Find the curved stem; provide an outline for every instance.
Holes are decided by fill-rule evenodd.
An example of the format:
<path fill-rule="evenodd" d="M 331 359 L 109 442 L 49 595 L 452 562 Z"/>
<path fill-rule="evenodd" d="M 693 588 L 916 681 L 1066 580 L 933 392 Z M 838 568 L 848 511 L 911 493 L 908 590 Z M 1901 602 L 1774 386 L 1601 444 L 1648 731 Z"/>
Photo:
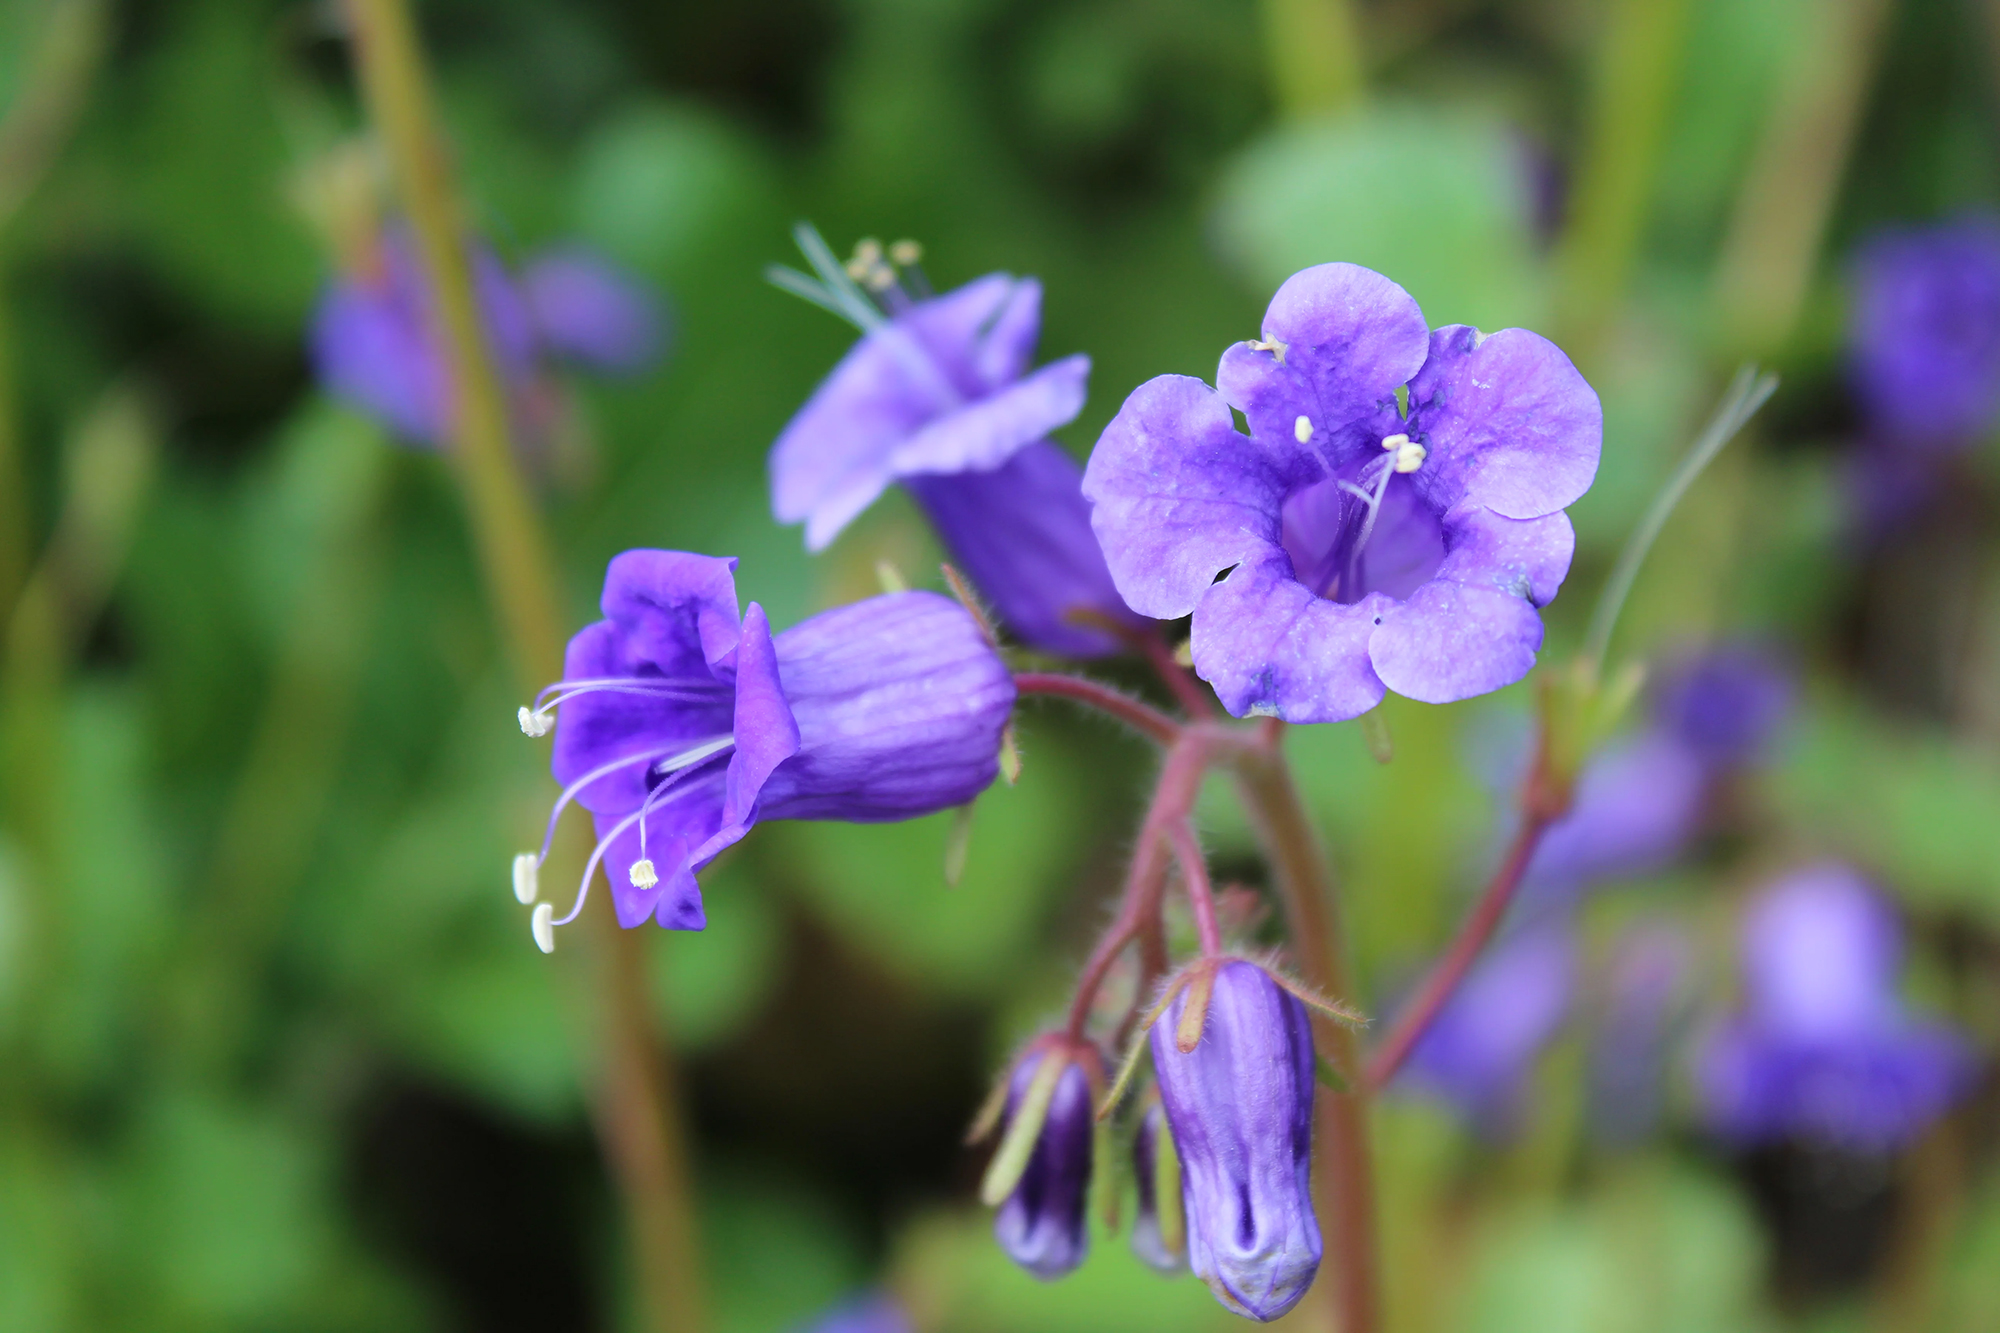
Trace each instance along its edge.
<path fill-rule="evenodd" d="M 1190 822 L 1185 818 L 1174 821 L 1166 834 L 1182 873 L 1196 925 L 1202 954 L 1210 959 L 1221 953 L 1221 941 L 1212 887 L 1204 858 Z"/>
<path fill-rule="evenodd" d="M 1531 809 L 1525 815 L 1508 853 L 1440 963 L 1427 978 L 1418 995 L 1401 1012 L 1366 1067 L 1368 1086 L 1380 1090 L 1396 1073 L 1457 988 L 1502 919 L 1552 818 Z"/>
<path fill-rule="evenodd" d="M 1321 1146 L 1313 1161 L 1316 1200 L 1326 1233 L 1326 1250 L 1335 1265 L 1334 1301 L 1340 1333 L 1375 1333 L 1381 1323 L 1372 1167 L 1368 1139 L 1368 1088 L 1356 1075 L 1360 1063 L 1353 1029 L 1316 1012 L 1313 1018 L 1319 1048 L 1348 1080 L 1347 1091 L 1320 1090 L 1316 1110 Z M 1282 750 L 1283 723 L 1272 718 L 1262 729 L 1263 744 L 1241 751 L 1233 760 L 1241 798 L 1264 847 L 1288 918 L 1289 933 L 1301 972 L 1310 985 L 1336 1001 L 1352 998 L 1332 874 L 1300 799 Z"/>
<path fill-rule="evenodd" d="M 1182 736 L 1182 725 L 1166 714 L 1108 685 L 1070 674 L 1046 672 L 1022 672 L 1014 676 L 1017 690 L 1023 694 L 1037 694 L 1064 698 L 1087 705 L 1124 723 L 1158 744 L 1169 747 Z"/>

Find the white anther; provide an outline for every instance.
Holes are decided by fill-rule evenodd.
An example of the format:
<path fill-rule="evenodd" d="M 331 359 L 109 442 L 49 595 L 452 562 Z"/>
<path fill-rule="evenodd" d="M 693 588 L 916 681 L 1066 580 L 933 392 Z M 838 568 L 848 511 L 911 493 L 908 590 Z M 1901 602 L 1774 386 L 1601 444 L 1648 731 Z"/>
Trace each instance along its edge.
<path fill-rule="evenodd" d="M 523 706 L 518 709 L 519 724 L 523 733 L 532 738 L 538 738 L 547 734 L 553 724 L 553 715 Z"/>
<path fill-rule="evenodd" d="M 1283 362 L 1288 345 L 1284 342 L 1275 339 L 1250 341 L 1247 345 L 1251 351 L 1271 352 L 1279 362 Z"/>
<path fill-rule="evenodd" d="M 900 267 L 910 267 L 919 263 L 922 257 L 922 247 L 916 240 L 907 238 L 895 241 L 888 247 L 887 254 L 890 262 Z"/>
<path fill-rule="evenodd" d="M 1294 434 L 1296 439 L 1301 445 L 1309 442 L 1313 433 L 1313 426 L 1309 418 L 1304 415 L 1300 415 L 1295 419 Z"/>
<path fill-rule="evenodd" d="M 538 896 L 538 874 L 540 857 L 535 852 L 517 854 L 513 861 L 512 872 L 514 892 L 518 901 L 524 905 L 534 904 Z"/>
<path fill-rule="evenodd" d="M 1399 433 L 1385 437 L 1382 441 L 1382 448 L 1386 451 L 1393 451 L 1393 470 L 1400 473 L 1410 473 L 1418 469 L 1428 456 L 1424 446 L 1411 441 L 1407 434 Z"/>
<path fill-rule="evenodd" d="M 641 858 L 632 864 L 629 875 L 632 886 L 641 889 L 649 889 L 659 883 L 655 865 L 649 858 Z"/>
<path fill-rule="evenodd" d="M 545 954 L 552 954 L 555 947 L 553 920 L 553 905 L 546 903 L 541 903 L 534 908 L 531 918 L 531 933 L 538 948 Z"/>

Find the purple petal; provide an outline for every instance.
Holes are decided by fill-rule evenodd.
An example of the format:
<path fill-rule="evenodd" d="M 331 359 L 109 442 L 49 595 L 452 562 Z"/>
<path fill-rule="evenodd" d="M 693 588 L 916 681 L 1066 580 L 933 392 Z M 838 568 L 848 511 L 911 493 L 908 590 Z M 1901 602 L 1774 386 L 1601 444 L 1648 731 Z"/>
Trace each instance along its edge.
<path fill-rule="evenodd" d="M 1083 1261 L 1089 1247 L 1086 1208 L 1093 1158 L 1094 1107 L 1088 1078 L 1082 1065 L 1071 1062 L 1059 1076 L 1043 1128 L 1017 1187 L 997 1210 L 994 1227 L 997 1241 L 1011 1259 L 1038 1278 L 1049 1281 L 1069 1273 Z M 1024 1095 L 1044 1055 L 1038 1048 L 1020 1060 L 1009 1083 L 1009 1115 Z"/>
<path fill-rule="evenodd" d="M 723 823 L 744 830 L 756 819 L 758 798 L 774 769 L 797 753 L 801 744 L 800 731 L 780 682 L 779 666 L 766 612 L 754 601 L 745 615 L 737 658 L 736 698 L 733 723 L 734 751 L 729 764 Z"/>
<path fill-rule="evenodd" d="M 668 929 L 704 930 L 705 914 L 691 859 L 696 848 L 709 838 L 721 820 L 721 784 L 709 779 L 701 789 L 648 815 L 645 854 L 653 862 L 658 882 L 648 889 L 633 885 L 630 868 L 641 856 L 640 837 L 636 823 L 610 842 L 603 857 L 603 866 L 621 927 L 632 929 L 652 918 Z M 600 839 L 631 814 L 629 810 L 620 813 L 596 812 L 594 820 Z"/>
<path fill-rule="evenodd" d="M 602 814 L 627 813 L 639 807 L 649 789 L 647 777 L 652 763 L 690 745 L 730 734 L 731 704 L 727 686 L 717 686 L 712 701 L 621 691 L 585 693 L 560 706 L 552 756 L 552 774 L 565 786 L 618 761 L 631 760 L 583 788 L 577 798 L 586 808 Z M 649 659 L 633 652 L 622 628 L 609 620 L 587 626 L 572 638 L 566 653 L 565 680 L 633 678 L 638 685 L 660 678 Z"/>
<path fill-rule="evenodd" d="M 1664 867 L 1684 850 L 1699 825 L 1709 774 L 1697 755 L 1667 735 L 1649 732 L 1607 748 L 1590 761 L 1578 781 L 1572 811 L 1545 832 L 1524 877 L 1524 899 L 1540 903 L 1573 896 L 1604 880 L 1637 876 Z"/>
<path fill-rule="evenodd" d="M 555 352 L 604 371 L 628 373 L 644 368 L 658 353 L 662 338 L 660 317 L 654 301 L 638 282 L 583 247 L 568 247 L 540 255 L 526 266 L 521 281 L 523 296 L 543 343 Z"/>
<path fill-rule="evenodd" d="M 623 552 L 609 563 L 600 603 L 605 615 L 619 626 L 633 660 L 650 665 L 668 677 L 707 677 L 713 668 L 722 667 L 735 651 L 742 631 L 733 576 L 738 561 L 683 552 L 641 549 Z"/>
<path fill-rule="evenodd" d="M 1393 418 L 1396 388 L 1409 382 L 1425 361 L 1429 329 L 1416 302 L 1398 285 L 1371 270 L 1347 263 L 1330 263 L 1303 270 L 1285 281 L 1273 298 L 1263 320 L 1263 340 L 1285 343 L 1283 352 L 1255 350 L 1241 342 L 1226 350 L 1217 373 L 1217 387 L 1229 404 L 1244 412 L 1252 433 L 1271 447 L 1297 442 L 1299 417 L 1308 419 L 1311 446 L 1331 459 L 1358 448 L 1379 446 L 1383 413 Z"/>
<path fill-rule="evenodd" d="M 1567 515 L 1559 512 L 1532 519 L 1511 519 L 1474 505 L 1448 515 L 1444 525 L 1446 556 L 1434 575 L 1438 579 L 1506 592 L 1529 601 L 1538 608 L 1554 598 L 1570 567 L 1575 547 L 1574 529 Z"/>
<path fill-rule="evenodd" d="M 1851 320 L 1852 378 L 1873 433 L 1899 451 L 1945 451 L 1972 443 L 1991 431 L 2000 412 L 2000 222 L 1989 216 L 1973 216 L 1940 226 L 1889 231 L 1862 247 L 1855 262 L 1856 292 Z"/>
<path fill-rule="evenodd" d="M 1746 912 L 1742 926 L 1743 962 L 1752 1006 L 1762 1022 L 1801 1036 L 1834 1036 L 1868 1026 L 1896 1009 L 1894 983 L 1903 944 L 1895 915 L 1880 893 L 1847 866 L 1828 864 L 1798 872 L 1760 893 Z"/>
<path fill-rule="evenodd" d="M 1080 353 L 1051 364 L 1010 385 L 935 420 L 898 446 L 887 463 L 896 477 L 991 469 L 1074 418 L 1086 401 L 1090 359 Z"/>
<path fill-rule="evenodd" d="M 1371 663 L 1388 689 L 1425 703 L 1448 703 L 1494 691 L 1523 678 L 1533 666 L 1543 635 L 1541 620 L 1529 602 L 1513 594 L 1437 579 L 1417 590 L 1405 603 L 1386 611 L 1370 643 Z"/>
<path fill-rule="evenodd" d="M 405 439 L 435 447 L 442 446 L 447 432 L 448 390 L 444 372 L 427 339 L 419 311 L 402 302 L 386 287 L 341 280 L 326 289 L 311 330 L 311 351 L 316 376 L 330 395 L 349 401 Z"/>
<path fill-rule="evenodd" d="M 1513 328 L 1484 337 L 1467 325 L 1442 327 L 1431 335 L 1429 357 L 1410 386 L 1408 433 L 1427 447 L 1428 457 L 1412 477 L 1434 508 L 1444 512 L 1470 501 L 1513 519 L 1536 518 L 1563 509 L 1583 495 L 1595 477 L 1601 447 L 1602 413 L 1598 397 L 1559 348 L 1538 334 Z"/>
<path fill-rule="evenodd" d="M 1104 431 L 1086 468 L 1082 492 L 1093 506 L 1092 524 L 1119 592 L 1134 611 L 1163 620 L 1189 615 L 1222 569 L 1279 554 L 1281 504 L 1292 487 L 1317 478 L 1319 462 L 1286 439 L 1275 450 L 1236 431 L 1226 402 L 1201 381 L 1185 376 L 1159 376 L 1136 389 Z"/>
<path fill-rule="evenodd" d="M 1296 723 L 1342 721 L 1361 715 L 1381 701 L 1385 686 L 1370 662 L 1369 642 L 1393 601 L 1377 593 L 1351 605 L 1319 598 L 1292 577 L 1288 559 L 1281 553 L 1241 564 L 1202 598 L 1192 624 L 1192 653 L 1197 672 L 1214 687 L 1220 700 L 1231 715 L 1272 714 Z"/>
<path fill-rule="evenodd" d="M 992 604 L 1009 631 L 1031 647 L 1071 657 L 1098 657 L 1119 649 L 1116 638 L 1072 621 L 1073 611 L 1084 610 L 1138 627 L 1147 623 L 1128 609 L 1116 589 L 1091 526 L 1091 511 L 1081 492 L 1082 470 L 1061 448 L 1044 440 L 1030 445 L 994 470 L 907 478 L 904 484 L 921 505 L 959 567 Z"/>

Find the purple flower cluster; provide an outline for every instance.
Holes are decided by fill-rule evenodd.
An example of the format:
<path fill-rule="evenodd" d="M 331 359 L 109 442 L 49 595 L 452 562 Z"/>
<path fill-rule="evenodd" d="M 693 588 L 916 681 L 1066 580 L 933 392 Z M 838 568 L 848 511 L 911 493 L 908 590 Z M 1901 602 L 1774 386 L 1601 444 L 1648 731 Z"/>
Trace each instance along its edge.
<path fill-rule="evenodd" d="M 331 284 L 323 297 L 309 337 L 315 373 L 328 392 L 360 408 L 408 442 L 441 448 L 450 437 L 453 412 L 452 389 L 431 294 L 406 229 L 392 226 L 381 231 L 365 271 L 346 274 Z M 480 245 L 471 254 L 476 298 L 490 347 L 517 418 L 530 435 L 538 434 L 548 413 L 539 367 L 548 355 L 605 373 L 628 373 L 642 368 L 658 354 L 663 336 L 661 318 L 651 297 L 588 250 L 563 248 L 530 261 L 517 282 L 490 250 Z"/>
<path fill-rule="evenodd" d="M 1085 473 L 1084 492 L 1117 589 L 1137 612 L 1168 620 L 1192 614 L 1192 660 L 1231 713 L 1313 722 L 1348 720 L 1374 707 L 1388 689 L 1424 702 L 1449 702 L 1501 688 L 1527 673 L 1543 638 L 1538 610 L 1554 597 L 1570 565 L 1575 536 L 1564 510 L 1592 484 L 1601 447 L 1602 415 L 1596 395 L 1554 343 L 1519 328 L 1487 335 L 1464 325 L 1430 330 L 1416 302 L 1397 284 L 1365 268 L 1336 262 L 1305 270 L 1284 283 L 1268 307 L 1260 341 L 1234 344 L 1222 357 L 1215 389 L 1187 376 L 1159 376 L 1136 389 L 1104 433 Z M 1249 436 L 1235 429 L 1233 410 L 1247 419 Z"/>
<path fill-rule="evenodd" d="M 1713 1030 L 1697 1056 L 1697 1084 L 1709 1123 L 1725 1139 L 1744 1145 L 1783 1139 L 1805 1139 L 1857 1150 L 1890 1150 L 1917 1136 L 1967 1090 L 1973 1063 L 1969 1047 L 1953 1029 L 1911 1014 L 1896 993 L 1902 938 L 1892 907 L 1877 890 L 1846 865 L 1824 864 L 1795 872 L 1759 893 L 1744 912 L 1740 940 L 1744 992 L 1742 1009 Z"/>

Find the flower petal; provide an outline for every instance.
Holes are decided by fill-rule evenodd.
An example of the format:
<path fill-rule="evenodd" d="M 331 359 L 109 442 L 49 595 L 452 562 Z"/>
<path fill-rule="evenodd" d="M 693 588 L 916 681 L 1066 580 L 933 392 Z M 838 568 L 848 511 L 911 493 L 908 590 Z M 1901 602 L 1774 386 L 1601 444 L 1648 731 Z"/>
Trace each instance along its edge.
<path fill-rule="evenodd" d="M 631 867 L 641 856 L 640 838 L 636 823 L 613 839 L 605 849 L 603 865 L 621 926 L 629 930 L 652 918 L 669 929 L 698 930 L 705 928 L 705 913 L 690 858 L 692 850 L 709 836 L 721 817 L 721 784 L 709 778 L 703 791 L 691 791 L 687 798 L 661 807 L 647 817 L 646 855 L 653 861 L 657 883 L 646 889 L 632 884 Z M 630 814 L 629 810 L 622 813 L 600 813 L 594 816 L 600 839 Z"/>
<path fill-rule="evenodd" d="M 1523 596 L 1438 578 L 1420 587 L 1406 602 L 1387 611 L 1368 644 L 1374 670 L 1391 691 L 1422 702 L 1447 703 L 1491 692 L 1522 678 L 1532 667 L 1544 633 L 1538 613 Z"/>
<path fill-rule="evenodd" d="M 571 245 L 543 253 L 526 265 L 521 278 L 521 292 L 543 344 L 553 351 L 592 368 L 611 373 L 630 373 L 641 369 L 657 355 L 662 341 L 662 317 L 650 294 L 640 284 L 588 249 Z"/>
<path fill-rule="evenodd" d="M 1571 565 L 1575 544 L 1574 529 L 1566 513 L 1558 512 L 1531 519 L 1510 519 L 1478 506 L 1465 506 L 1445 519 L 1446 556 L 1433 577 L 1469 585 L 1492 588 L 1525 598 L 1539 608 L 1553 600 Z"/>
<path fill-rule="evenodd" d="M 733 733 L 735 744 L 729 766 L 723 813 L 723 825 L 746 828 L 756 819 L 758 798 L 771 773 L 800 749 L 800 732 L 780 682 L 778 664 L 767 615 L 759 604 L 753 602 L 745 615 L 738 657 Z"/>
<path fill-rule="evenodd" d="M 1281 554 L 1240 565 L 1203 597 L 1191 625 L 1195 670 L 1214 687 L 1221 702 L 1232 715 L 1275 715 L 1295 723 L 1343 721 L 1358 716 L 1379 704 L 1385 689 L 1369 659 L 1369 640 L 1392 601 L 1376 593 L 1351 606 L 1318 597 L 1292 577 L 1289 561 Z"/>
<path fill-rule="evenodd" d="M 1536 518 L 1564 508 L 1585 494 L 1595 477 L 1602 443 L 1602 410 L 1596 394 L 1558 346 L 1525 329 L 1507 329 L 1485 337 L 1468 325 L 1440 327 L 1431 336 L 1429 358 L 1410 386 L 1408 432 L 1427 447 L 1428 457 L 1412 477 L 1434 508 L 1443 512 L 1469 501 L 1511 518 Z"/>
<path fill-rule="evenodd" d="M 649 665 L 668 677 L 708 677 L 712 668 L 723 667 L 734 653 L 742 630 L 733 576 L 737 563 L 734 557 L 720 558 L 684 552 L 640 549 L 623 552 L 609 563 L 601 600 L 603 613 L 616 624 L 634 665 Z"/>
<path fill-rule="evenodd" d="M 886 465 L 893 476 L 992 469 L 1021 449 L 1075 418 L 1086 400 L 1090 358 L 1080 353 L 1054 363 L 979 400 L 938 417 L 895 448 Z"/>
<path fill-rule="evenodd" d="M 1217 387 L 1231 405 L 1243 411 L 1254 436 L 1278 444 L 1297 441 L 1301 416 L 1308 422 L 1310 445 L 1331 459 L 1361 447 L 1377 448 L 1381 435 L 1394 432 L 1395 389 L 1409 382 L 1425 363 L 1429 329 L 1415 300 L 1401 287 L 1374 271 L 1348 263 L 1327 263 L 1303 270 L 1286 281 L 1273 298 L 1263 321 L 1263 339 L 1285 344 L 1282 354 L 1239 343 L 1226 350 L 1217 373 Z"/>
<path fill-rule="evenodd" d="M 1160 376 L 1136 388 L 1104 432 L 1086 468 L 1082 492 L 1093 506 L 1092 524 L 1120 595 L 1135 612 L 1161 619 L 1175 619 L 1192 611 L 1219 572 L 1233 565 L 1279 553 L 1281 503 L 1294 485 L 1317 478 L 1318 460 L 1293 445 L 1275 450 L 1236 431 L 1227 403 L 1203 382 L 1186 376 Z"/>

